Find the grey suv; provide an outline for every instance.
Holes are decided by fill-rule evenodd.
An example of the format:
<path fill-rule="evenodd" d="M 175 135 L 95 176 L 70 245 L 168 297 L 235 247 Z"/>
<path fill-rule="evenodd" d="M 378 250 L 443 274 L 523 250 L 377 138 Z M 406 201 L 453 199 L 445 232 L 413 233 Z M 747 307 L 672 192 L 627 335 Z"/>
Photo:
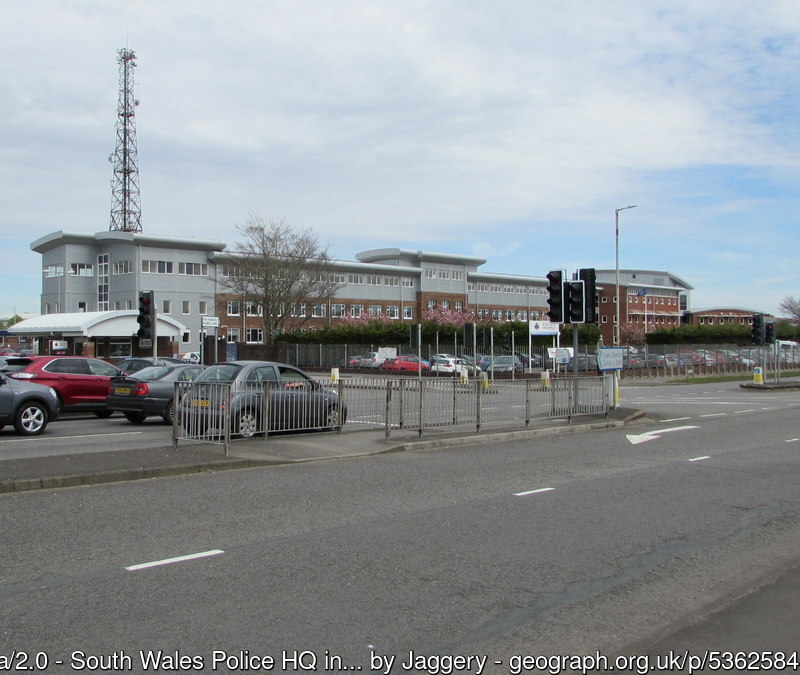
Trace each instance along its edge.
<path fill-rule="evenodd" d="M 286 364 L 263 361 L 230 361 L 209 366 L 188 387 L 180 403 L 182 425 L 193 432 L 204 433 L 212 428 L 222 431 L 227 419 L 232 434 L 248 437 L 270 430 L 331 429 L 342 427 L 346 419 L 346 407 L 340 401 L 337 391 L 326 388 L 299 369 Z M 265 405 L 264 394 L 269 396 L 269 406 Z"/>
<path fill-rule="evenodd" d="M 0 429 L 7 424 L 13 424 L 16 431 L 23 435 L 37 435 L 42 433 L 50 420 L 55 420 L 59 414 L 58 398 L 56 392 L 51 387 L 18 380 L 0 374 Z"/>

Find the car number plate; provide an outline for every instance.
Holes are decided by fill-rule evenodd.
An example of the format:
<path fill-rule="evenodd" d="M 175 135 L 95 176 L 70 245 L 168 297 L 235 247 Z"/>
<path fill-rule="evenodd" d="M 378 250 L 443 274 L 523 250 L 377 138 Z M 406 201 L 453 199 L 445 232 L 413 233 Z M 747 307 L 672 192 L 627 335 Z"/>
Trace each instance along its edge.
<path fill-rule="evenodd" d="M 130 394 L 131 392 L 131 388 L 129 387 L 115 387 L 115 394 Z"/>
<path fill-rule="evenodd" d="M 192 406 L 195 407 L 209 407 L 209 403 L 210 403 L 208 399 L 192 399 Z"/>

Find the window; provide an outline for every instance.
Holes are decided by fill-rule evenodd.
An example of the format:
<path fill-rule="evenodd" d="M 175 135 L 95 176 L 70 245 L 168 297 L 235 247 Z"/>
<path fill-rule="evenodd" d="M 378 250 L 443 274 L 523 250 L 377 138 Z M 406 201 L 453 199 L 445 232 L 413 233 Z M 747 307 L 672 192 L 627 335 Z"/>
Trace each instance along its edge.
<path fill-rule="evenodd" d="M 261 307 L 257 303 L 247 302 L 245 308 L 247 316 L 259 316 L 262 314 Z"/>
<path fill-rule="evenodd" d="M 348 274 L 348 284 L 364 284 L 364 277 L 363 275 L 351 273 L 352 274 Z"/>
<path fill-rule="evenodd" d="M 453 271 L 452 274 L 452 278 L 455 280 L 459 281 L 463 281 L 464 275 L 463 271 Z"/>
<path fill-rule="evenodd" d="M 178 274 L 183 275 L 190 275 L 207 276 L 207 264 L 202 263 L 180 262 L 178 264 Z"/>
<path fill-rule="evenodd" d="M 333 273 L 331 276 L 333 283 L 340 284 L 345 284 L 347 280 L 346 274 L 342 273 Z"/>
<path fill-rule="evenodd" d="M 331 304 L 331 316 L 336 318 L 343 317 L 345 313 L 345 304 Z"/>
<path fill-rule="evenodd" d="M 240 313 L 240 305 L 239 301 L 232 300 L 227 302 L 227 316 L 238 316 Z"/>
<path fill-rule="evenodd" d="M 448 300 L 442 300 L 441 303 L 441 308 L 446 310 L 450 308 L 450 301 Z"/>
<path fill-rule="evenodd" d="M 477 311 L 480 318 L 485 319 L 487 318 L 489 313 L 487 309 L 481 309 Z"/>
<path fill-rule="evenodd" d="M 87 310 L 87 303 L 83 301 L 79 301 L 78 304 L 78 311 L 81 312 L 86 312 Z"/>
<path fill-rule="evenodd" d="M 245 334 L 246 342 L 251 343 L 263 343 L 263 328 L 247 328 Z"/>
<path fill-rule="evenodd" d="M 369 316 L 377 317 L 381 315 L 382 311 L 382 305 L 370 305 L 368 311 Z"/>
<path fill-rule="evenodd" d="M 446 270 L 442 269 L 437 271 L 440 279 L 445 280 L 449 280 L 451 276 L 450 270 Z"/>
<path fill-rule="evenodd" d="M 399 286 L 399 277 L 395 276 L 388 276 L 384 278 L 384 284 L 388 286 L 397 287 Z"/>
<path fill-rule="evenodd" d="M 208 314 L 207 307 L 207 301 L 203 300 L 199 301 L 199 314 L 202 315 L 206 315 Z"/>
<path fill-rule="evenodd" d="M 77 276 L 89 277 L 93 276 L 93 268 L 91 264 L 85 263 L 70 263 L 70 274 Z"/>
<path fill-rule="evenodd" d="M 127 260 L 125 261 L 120 261 L 113 263 L 112 272 L 114 275 L 127 274 L 132 273 L 132 268 L 131 261 Z"/>
<path fill-rule="evenodd" d="M 240 332 L 238 328 L 228 328 L 227 333 L 227 342 L 232 343 L 239 342 Z"/>
<path fill-rule="evenodd" d="M 187 315 L 191 313 L 191 301 L 185 300 L 183 301 L 182 302 L 182 314 Z"/>
<path fill-rule="evenodd" d="M 326 316 L 326 305 L 322 303 L 316 303 L 312 305 L 312 317 L 319 318 Z"/>
<path fill-rule="evenodd" d="M 389 318 L 394 319 L 399 319 L 399 306 L 388 306 L 386 309 L 386 313 Z"/>
<path fill-rule="evenodd" d="M 506 310 L 505 317 L 507 321 L 514 321 L 515 315 L 515 314 L 514 310 Z"/>
<path fill-rule="evenodd" d="M 182 334 L 182 344 L 189 344 L 191 341 L 191 335 L 190 331 L 184 331 Z"/>
<path fill-rule="evenodd" d="M 107 311 L 109 308 L 109 254 L 101 254 L 97 256 L 97 311 Z"/>
<path fill-rule="evenodd" d="M 291 317 L 306 317 L 306 303 L 293 303 L 291 306 Z"/>
<path fill-rule="evenodd" d="M 413 319 L 413 307 L 411 306 L 404 306 L 403 309 L 403 318 L 406 319 Z"/>
<path fill-rule="evenodd" d="M 426 269 L 425 272 L 426 278 L 431 279 L 435 279 L 436 277 L 436 270 L 434 269 Z"/>
<path fill-rule="evenodd" d="M 459 312 L 463 311 L 463 303 L 464 302 L 456 300 L 458 301 L 455 301 L 455 311 Z"/>
<path fill-rule="evenodd" d="M 382 275 L 375 275 L 371 274 L 366 276 L 366 285 L 382 285 L 383 279 Z"/>
<path fill-rule="evenodd" d="M 149 260 L 142 260 L 142 273 L 167 274 L 173 274 L 173 262 L 169 261 Z"/>
<path fill-rule="evenodd" d="M 360 317 L 363 313 L 365 307 L 361 304 L 352 304 L 351 307 L 351 317 L 356 318 Z"/>
<path fill-rule="evenodd" d="M 429 299 L 427 302 L 428 309 L 434 309 L 436 306 L 436 301 L 433 299 Z"/>
<path fill-rule="evenodd" d="M 414 278 L 408 277 L 403 277 L 402 280 L 402 286 L 405 288 L 413 288 L 415 287 Z"/>
<path fill-rule="evenodd" d="M 171 314 L 171 307 L 172 301 L 170 300 L 162 300 L 161 305 L 161 312 L 165 314 Z"/>
<path fill-rule="evenodd" d="M 502 314 L 501 310 L 497 309 L 493 309 L 492 312 L 492 316 L 493 320 L 500 321 L 502 318 Z"/>
<path fill-rule="evenodd" d="M 44 278 L 51 278 L 60 277 L 64 276 L 64 266 L 61 264 L 54 265 L 48 265 L 44 267 Z"/>

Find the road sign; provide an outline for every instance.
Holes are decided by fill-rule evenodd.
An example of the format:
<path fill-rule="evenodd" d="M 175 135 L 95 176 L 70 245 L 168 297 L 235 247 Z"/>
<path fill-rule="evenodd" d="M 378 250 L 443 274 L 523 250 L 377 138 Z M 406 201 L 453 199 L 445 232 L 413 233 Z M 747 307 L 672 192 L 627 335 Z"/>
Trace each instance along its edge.
<path fill-rule="evenodd" d="M 533 320 L 529 320 L 529 331 L 530 335 L 537 335 L 541 336 L 546 335 L 558 335 L 560 326 L 559 324 L 551 321 Z"/>
<path fill-rule="evenodd" d="M 622 348 L 614 347 L 603 347 L 598 350 L 597 360 L 598 362 L 598 367 L 600 371 L 615 370 L 620 370 L 623 368 L 624 360 L 624 351 Z"/>
<path fill-rule="evenodd" d="M 201 324 L 203 328 L 212 327 L 219 327 L 220 321 L 218 316 L 202 316 L 201 318 L 202 324 Z"/>

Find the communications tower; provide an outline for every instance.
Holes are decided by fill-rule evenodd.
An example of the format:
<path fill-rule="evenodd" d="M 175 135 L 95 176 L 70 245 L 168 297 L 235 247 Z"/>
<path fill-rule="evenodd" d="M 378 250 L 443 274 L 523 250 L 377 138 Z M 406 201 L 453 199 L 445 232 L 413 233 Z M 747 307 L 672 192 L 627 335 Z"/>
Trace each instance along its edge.
<path fill-rule="evenodd" d="M 119 64 L 119 98 L 117 112 L 116 135 L 116 146 L 114 154 L 108 158 L 114 165 L 114 176 L 112 180 L 112 201 L 110 225 L 109 229 L 130 232 L 142 232 L 138 164 L 138 157 L 135 124 L 135 108 L 140 102 L 134 98 L 133 91 L 134 79 L 133 75 L 136 65 L 136 57 L 133 50 L 124 48 L 117 51 L 117 60 Z"/>

